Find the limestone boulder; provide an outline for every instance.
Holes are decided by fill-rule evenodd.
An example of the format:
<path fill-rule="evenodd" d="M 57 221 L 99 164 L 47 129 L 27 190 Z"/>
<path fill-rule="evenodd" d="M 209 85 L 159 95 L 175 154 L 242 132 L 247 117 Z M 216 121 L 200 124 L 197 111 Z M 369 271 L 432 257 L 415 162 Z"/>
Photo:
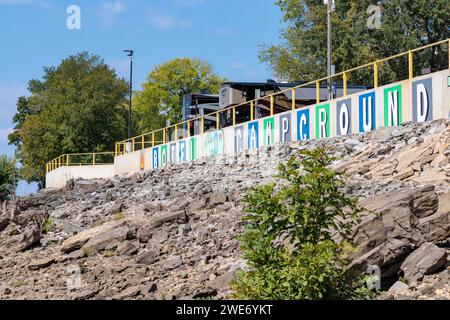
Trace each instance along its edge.
<path fill-rule="evenodd" d="M 84 246 L 90 239 L 96 236 L 103 234 L 116 228 L 120 223 L 114 221 L 114 222 L 106 223 L 99 226 L 82 231 L 74 236 L 67 239 L 62 243 L 61 247 L 61 251 L 65 253 L 69 253 L 73 251 L 77 250 Z"/>
<path fill-rule="evenodd" d="M 410 282 L 421 281 L 425 275 L 432 274 L 438 272 L 442 268 L 443 268 L 447 261 L 447 255 L 446 250 L 438 247 L 432 243 L 428 242 L 423 244 L 420 248 L 416 250 L 410 255 L 406 259 L 401 265 L 401 269 L 404 273 L 405 278 Z"/>

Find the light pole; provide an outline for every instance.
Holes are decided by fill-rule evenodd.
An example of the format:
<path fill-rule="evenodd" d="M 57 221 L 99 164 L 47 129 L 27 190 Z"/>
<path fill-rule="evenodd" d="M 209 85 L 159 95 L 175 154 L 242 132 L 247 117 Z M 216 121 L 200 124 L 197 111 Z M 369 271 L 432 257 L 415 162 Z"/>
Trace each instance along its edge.
<path fill-rule="evenodd" d="M 332 43 L 332 13 L 335 9 L 335 5 L 334 0 L 324 0 L 324 4 L 328 5 L 327 6 L 327 77 L 330 77 L 332 74 L 332 63 L 331 59 Z M 332 79 L 328 78 L 327 84 L 328 94 L 328 98 L 330 101 L 333 97 L 332 88 Z"/>
<path fill-rule="evenodd" d="M 129 102 L 129 106 L 128 125 L 128 139 L 130 139 L 132 134 L 132 102 L 133 92 L 132 88 L 133 84 L 133 64 L 134 50 L 122 50 L 129 55 L 127 56 L 130 57 L 130 86 L 129 93 L 130 97 Z"/>

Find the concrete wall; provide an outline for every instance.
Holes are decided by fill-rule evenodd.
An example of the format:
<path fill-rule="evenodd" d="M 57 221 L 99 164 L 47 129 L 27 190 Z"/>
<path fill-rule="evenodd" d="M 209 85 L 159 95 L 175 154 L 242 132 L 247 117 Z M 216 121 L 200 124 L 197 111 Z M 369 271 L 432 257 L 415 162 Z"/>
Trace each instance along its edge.
<path fill-rule="evenodd" d="M 450 89 L 448 85 L 450 70 L 438 72 L 391 84 L 367 91 L 357 93 L 341 98 L 245 123 L 239 124 L 235 127 L 229 127 L 173 142 L 153 148 L 149 148 L 116 157 L 113 172 L 109 171 L 110 176 L 157 169 L 175 163 L 197 160 L 206 157 L 237 153 L 246 150 L 253 150 L 263 146 L 291 141 L 315 139 L 365 132 L 386 126 L 394 126 L 411 121 L 420 122 L 446 118 L 450 117 Z M 48 179 L 60 181 L 59 177 L 67 174 L 56 170 L 48 174 Z M 80 172 L 78 176 L 86 178 L 93 173 Z M 90 168 L 101 171 L 100 167 Z M 108 174 L 103 172 L 97 176 Z"/>
<path fill-rule="evenodd" d="M 94 179 L 109 178 L 114 176 L 114 166 L 112 163 L 111 165 L 81 166 L 64 166 L 50 172 L 46 176 L 46 188 L 60 188 L 64 187 L 67 182 L 71 179 L 83 178 L 84 179 Z"/>

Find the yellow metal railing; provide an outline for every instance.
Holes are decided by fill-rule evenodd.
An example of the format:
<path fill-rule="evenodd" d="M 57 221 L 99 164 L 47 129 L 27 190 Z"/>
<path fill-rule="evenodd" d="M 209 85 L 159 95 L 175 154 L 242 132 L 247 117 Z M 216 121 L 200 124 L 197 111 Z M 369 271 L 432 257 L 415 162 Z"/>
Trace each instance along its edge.
<path fill-rule="evenodd" d="M 275 103 L 276 97 L 290 92 L 292 96 L 290 109 L 294 110 L 298 108 L 296 100 L 301 97 L 296 96 L 296 90 L 303 87 L 315 86 L 316 90 L 316 103 L 322 102 L 320 95 L 321 91 L 321 83 L 333 79 L 342 79 L 343 87 L 343 96 L 348 96 L 348 83 L 351 73 L 360 70 L 368 70 L 373 73 L 373 87 L 376 88 L 380 85 L 379 75 L 382 68 L 382 64 L 391 60 L 407 56 L 408 60 L 408 79 L 414 78 L 414 65 L 415 61 L 414 56 L 417 52 L 430 48 L 443 45 L 448 45 L 448 67 L 450 70 L 450 39 L 446 39 L 435 43 L 401 53 L 337 73 L 333 75 L 319 79 L 267 95 L 263 97 L 225 108 L 218 111 L 191 119 L 135 137 L 116 143 L 114 152 L 106 153 L 95 153 L 63 155 L 50 161 L 46 166 L 46 171 L 49 172 L 62 166 L 81 165 L 95 165 L 99 164 L 97 155 L 106 154 L 118 156 L 125 153 L 152 147 L 182 138 L 191 137 L 190 127 L 191 123 L 198 124 L 200 127 L 198 131 L 201 134 L 205 132 L 205 117 L 209 117 L 216 120 L 215 130 L 221 130 L 220 117 L 223 112 L 231 112 L 232 124 L 234 127 L 237 123 L 237 108 L 249 107 L 250 113 L 250 120 L 255 120 L 255 107 L 264 102 L 268 104 L 266 108 L 270 115 L 275 114 Z M 77 156 L 91 157 L 91 161 L 77 163 L 70 160 Z M 185 126 L 189 128 L 180 135 L 179 130 Z M 169 134 L 173 130 L 175 138 L 171 141 Z"/>
<path fill-rule="evenodd" d="M 182 138 L 190 137 L 190 123 L 199 123 L 200 127 L 198 131 L 201 134 L 205 132 L 204 122 L 206 117 L 211 117 L 211 119 L 216 119 L 216 125 L 213 127 L 217 130 L 221 130 L 220 117 L 222 113 L 231 111 L 232 117 L 232 126 L 237 125 L 236 112 L 236 108 L 248 106 L 250 112 L 250 120 L 254 120 L 255 116 L 255 107 L 259 102 L 266 101 L 269 105 L 269 115 L 274 115 L 275 97 L 290 92 L 292 96 L 291 101 L 293 110 L 297 109 L 296 100 L 296 90 L 300 88 L 315 85 L 316 89 L 316 103 L 322 102 L 320 95 L 321 89 L 321 83 L 332 79 L 342 79 L 343 87 L 343 96 L 348 96 L 348 82 L 351 73 L 360 70 L 367 69 L 372 71 L 373 75 L 373 87 L 378 88 L 380 83 L 379 76 L 382 64 L 388 61 L 406 56 L 408 57 L 408 79 L 414 78 L 414 54 L 425 49 L 442 45 L 449 45 L 448 67 L 450 70 L 450 39 L 447 39 L 415 49 L 401 53 L 369 63 L 340 72 L 336 74 L 273 93 L 260 98 L 235 105 L 218 111 L 181 122 L 171 126 L 156 130 L 152 132 L 133 138 L 116 143 L 116 156 L 139 149 L 143 149 L 147 147 L 152 147 L 169 142 L 168 133 L 174 129 L 175 137 L 172 141 L 177 141 L 180 137 L 178 128 L 189 127 L 183 134 Z M 162 135 L 162 140 L 156 141 L 154 136 L 161 133 Z"/>
<path fill-rule="evenodd" d="M 91 166 L 113 164 L 114 162 L 114 156 L 117 154 L 114 152 L 99 152 L 97 153 L 83 153 L 65 154 L 58 157 L 54 159 L 46 164 L 46 173 L 50 172 L 64 166 L 68 167 L 71 166 Z"/>

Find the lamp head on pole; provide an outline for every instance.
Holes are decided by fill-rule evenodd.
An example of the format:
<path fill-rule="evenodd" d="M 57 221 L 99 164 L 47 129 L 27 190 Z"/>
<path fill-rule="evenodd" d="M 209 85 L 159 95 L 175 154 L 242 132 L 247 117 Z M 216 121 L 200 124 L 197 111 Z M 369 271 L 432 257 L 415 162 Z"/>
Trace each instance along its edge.
<path fill-rule="evenodd" d="M 334 12 L 335 10 L 335 0 L 323 0 L 324 5 L 328 5 L 328 2 L 331 1 L 331 11 Z"/>
<path fill-rule="evenodd" d="M 133 57 L 134 53 L 134 50 L 123 50 L 123 52 L 127 53 L 129 57 Z"/>

